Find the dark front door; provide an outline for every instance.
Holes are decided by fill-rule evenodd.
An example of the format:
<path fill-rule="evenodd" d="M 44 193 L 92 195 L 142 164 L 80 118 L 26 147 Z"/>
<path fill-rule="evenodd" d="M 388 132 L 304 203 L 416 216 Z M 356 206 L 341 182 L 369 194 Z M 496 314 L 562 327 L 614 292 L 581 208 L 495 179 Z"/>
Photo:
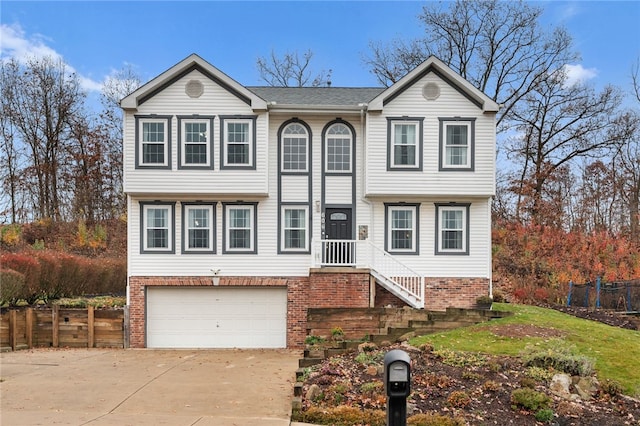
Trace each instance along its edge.
<path fill-rule="evenodd" d="M 325 239 L 330 240 L 341 240 L 339 241 L 327 241 L 326 244 L 324 264 L 347 265 L 353 264 L 355 249 L 353 240 L 352 217 L 352 208 L 327 208 L 325 211 Z"/>

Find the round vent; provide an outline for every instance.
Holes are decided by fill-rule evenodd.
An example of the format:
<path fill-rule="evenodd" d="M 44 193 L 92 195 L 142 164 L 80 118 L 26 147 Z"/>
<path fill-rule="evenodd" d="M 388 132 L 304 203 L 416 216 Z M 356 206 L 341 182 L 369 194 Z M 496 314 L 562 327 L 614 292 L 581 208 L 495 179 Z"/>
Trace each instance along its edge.
<path fill-rule="evenodd" d="M 430 100 L 436 100 L 440 95 L 440 89 L 438 85 L 435 83 L 431 82 L 426 84 L 423 88 L 423 95 L 425 99 Z"/>
<path fill-rule="evenodd" d="M 204 87 L 202 83 L 200 81 L 196 80 L 191 80 L 186 84 L 185 89 L 185 91 L 188 96 L 192 98 L 196 98 L 200 97 L 203 93 L 204 91 Z"/>

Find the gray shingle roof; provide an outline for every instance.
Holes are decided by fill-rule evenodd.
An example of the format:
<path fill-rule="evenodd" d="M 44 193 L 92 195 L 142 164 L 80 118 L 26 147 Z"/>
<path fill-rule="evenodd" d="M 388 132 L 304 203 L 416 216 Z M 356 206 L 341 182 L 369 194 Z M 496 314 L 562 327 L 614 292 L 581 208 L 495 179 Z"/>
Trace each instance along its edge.
<path fill-rule="evenodd" d="M 351 106 L 356 106 L 362 103 L 367 103 L 385 90 L 385 88 L 364 88 L 342 87 L 255 87 L 246 87 L 265 101 L 283 105 Z"/>

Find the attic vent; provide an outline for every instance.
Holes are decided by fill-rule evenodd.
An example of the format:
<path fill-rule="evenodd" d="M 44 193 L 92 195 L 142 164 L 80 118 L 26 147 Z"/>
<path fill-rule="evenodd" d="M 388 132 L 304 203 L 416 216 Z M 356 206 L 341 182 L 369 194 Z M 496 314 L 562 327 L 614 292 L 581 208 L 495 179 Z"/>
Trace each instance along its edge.
<path fill-rule="evenodd" d="M 439 98 L 440 94 L 440 89 L 438 85 L 435 83 L 431 82 L 426 84 L 423 88 L 423 95 L 425 99 L 430 100 L 435 100 Z"/>
<path fill-rule="evenodd" d="M 204 87 L 202 83 L 200 81 L 196 80 L 191 80 L 186 84 L 185 89 L 185 91 L 188 96 L 192 98 L 198 98 L 202 95 L 204 91 Z"/>

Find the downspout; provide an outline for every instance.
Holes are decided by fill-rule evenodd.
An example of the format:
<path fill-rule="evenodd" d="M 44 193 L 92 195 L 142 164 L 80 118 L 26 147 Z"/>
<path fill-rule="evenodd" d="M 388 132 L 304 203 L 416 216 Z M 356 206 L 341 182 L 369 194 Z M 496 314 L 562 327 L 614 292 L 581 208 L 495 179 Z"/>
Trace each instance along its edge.
<path fill-rule="evenodd" d="M 373 205 L 369 200 L 367 200 L 365 195 L 367 167 L 366 154 L 367 144 L 365 119 L 366 117 L 365 112 L 368 107 L 368 103 L 362 103 L 358 104 L 360 108 L 361 136 L 362 140 L 362 153 L 361 162 L 362 166 L 361 181 L 361 192 L 362 190 L 361 200 L 369 206 L 369 211 L 370 217 L 369 224 L 368 239 L 372 239 L 374 226 L 373 216 L 374 212 Z"/>

